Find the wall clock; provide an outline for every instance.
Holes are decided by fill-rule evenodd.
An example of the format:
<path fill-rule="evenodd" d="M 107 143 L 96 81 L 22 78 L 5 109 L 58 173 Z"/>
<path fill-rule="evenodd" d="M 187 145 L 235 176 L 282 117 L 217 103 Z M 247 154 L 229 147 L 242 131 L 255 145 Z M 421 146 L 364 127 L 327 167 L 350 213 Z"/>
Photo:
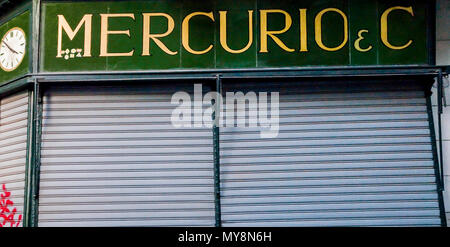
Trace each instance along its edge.
<path fill-rule="evenodd" d="M 25 33 L 22 29 L 18 27 L 14 27 L 6 32 L 6 33 L 1 40 L 0 49 L 0 66 L 3 70 L 8 72 L 16 69 L 21 63 L 25 55 L 26 49 L 26 37 Z"/>

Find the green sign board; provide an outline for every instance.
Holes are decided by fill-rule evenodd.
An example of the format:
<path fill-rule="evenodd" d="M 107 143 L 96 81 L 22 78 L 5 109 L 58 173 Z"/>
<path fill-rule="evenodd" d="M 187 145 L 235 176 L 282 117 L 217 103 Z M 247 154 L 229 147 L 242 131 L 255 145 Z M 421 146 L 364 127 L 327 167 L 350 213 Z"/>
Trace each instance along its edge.
<path fill-rule="evenodd" d="M 426 1 L 342 0 L 275 0 L 218 0 L 214 1 L 168 0 L 161 1 L 44 2 L 40 69 L 46 72 L 81 71 L 128 71 L 172 69 L 207 69 L 330 66 L 395 65 L 429 64 L 428 36 L 429 30 L 428 16 L 429 6 Z"/>
<path fill-rule="evenodd" d="M 9 81 L 13 80 L 28 73 L 30 64 L 29 58 L 30 58 L 29 50 L 31 38 L 30 25 L 30 11 L 25 11 L 25 12 L 10 20 L 0 26 L 0 84 Z"/>

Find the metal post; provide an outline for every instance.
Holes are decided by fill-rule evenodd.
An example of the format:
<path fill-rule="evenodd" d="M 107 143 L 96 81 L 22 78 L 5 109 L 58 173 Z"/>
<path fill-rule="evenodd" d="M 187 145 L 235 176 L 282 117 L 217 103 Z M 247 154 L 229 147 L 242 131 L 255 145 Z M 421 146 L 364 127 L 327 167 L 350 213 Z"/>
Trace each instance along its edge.
<path fill-rule="evenodd" d="M 443 150 L 442 129 L 442 119 L 443 107 L 442 103 L 443 93 L 443 78 L 442 71 L 440 68 L 437 80 L 438 86 L 437 84 L 438 94 L 437 98 L 438 108 L 438 129 L 439 139 L 438 143 L 440 152 L 439 151 L 440 177 L 440 187 L 442 191 L 443 191 L 445 187 L 444 180 L 444 173 L 443 154 Z"/>
<path fill-rule="evenodd" d="M 446 221 L 447 223 L 444 205 L 443 195 L 441 183 L 440 170 L 437 146 L 436 144 L 437 142 L 434 123 L 432 106 L 431 99 L 431 95 L 432 95 L 431 91 L 426 91 L 426 101 L 429 124 L 430 133 L 433 156 L 433 165 L 436 176 L 436 186 L 440 213 L 441 223 L 442 226 L 446 226 Z"/>
<path fill-rule="evenodd" d="M 32 153 L 31 166 L 31 171 L 30 173 L 31 177 L 30 202 L 31 200 L 30 211 L 29 226 L 33 227 L 37 227 L 39 191 L 40 167 L 40 162 L 41 124 L 41 102 L 42 104 L 41 96 L 40 87 L 37 79 L 35 79 L 34 86 L 33 109 L 33 113 L 32 118 L 33 126 L 31 134 L 32 138 L 31 155 Z"/>
<path fill-rule="evenodd" d="M 35 212 L 34 208 L 35 192 L 36 152 L 37 120 L 38 115 L 39 89 L 36 79 L 34 79 L 33 89 L 29 91 L 28 112 L 27 143 L 27 157 L 26 166 L 25 187 L 24 210 L 24 214 L 23 227 L 30 227 L 35 226 L 35 221 L 34 216 Z M 32 51 L 31 62 L 31 70 L 33 73 L 37 73 L 38 64 L 39 44 L 40 6 L 40 0 L 32 0 L 32 20 L 31 24 L 32 36 L 32 44 L 30 50 Z"/>
<path fill-rule="evenodd" d="M 35 107 L 34 106 L 34 91 L 30 90 L 29 89 L 28 110 L 28 115 L 27 138 L 27 149 L 25 175 L 25 190 L 24 207 L 24 211 L 23 216 L 24 214 L 23 225 L 25 227 L 30 227 L 31 223 L 31 219 L 32 191 L 32 173 L 34 161 L 33 154 L 34 135 L 33 137 L 34 129 L 34 123 L 33 119 Z"/>
<path fill-rule="evenodd" d="M 221 227 L 221 219 L 220 184 L 220 138 L 219 140 L 220 134 L 219 130 L 220 116 L 220 110 L 221 112 L 220 106 L 221 104 L 219 95 L 222 95 L 221 88 L 221 80 L 220 75 L 217 75 L 216 80 L 216 91 L 218 95 L 215 101 L 215 109 L 213 115 L 213 138 L 214 160 L 214 184 L 215 206 L 215 227 Z"/>

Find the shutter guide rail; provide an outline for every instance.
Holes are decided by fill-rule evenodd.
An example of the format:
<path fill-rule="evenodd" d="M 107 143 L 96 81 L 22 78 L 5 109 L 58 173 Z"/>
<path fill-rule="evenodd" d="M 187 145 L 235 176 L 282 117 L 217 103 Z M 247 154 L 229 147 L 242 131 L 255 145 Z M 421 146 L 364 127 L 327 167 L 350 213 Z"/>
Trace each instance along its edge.
<path fill-rule="evenodd" d="M 214 174 L 215 206 L 215 227 L 222 227 L 221 220 L 221 203 L 220 198 L 221 200 L 220 189 L 220 132 L 219 128 L 220 122 L 220 102 L 216 102 L 220 99 L 216 99 L 215 105 L 215 109 L 213 115 L 213 128 L 214 162 Z M 216 92 L 220 95 L 222 95 L 222 90 L 221 79 L 220 75 L 217 75 L 216 80 Z"/>
<path fill-rule="evenodd" d="M 439 138 L 438 143 L 440 152 L 438 153 L 436 145 L 436 137 L 433 112 L 432 113 L 431 91 L 428 91 L 426 96 L 428 117 L 429 117 L 430 133 L 432 144 L 433 157 L 435 170 L 437 190 L 441 220 L 442 226 L 447 227 L 447 222 L 444 204 L 443 194 L 444 188 L 445 190 L 444 183 L 443 156 L 442 143 L 442 136 L 441 115 L 443 111 L 442 106 L 443 89 L 442 76 L 442 70 L 440 69 L 437 75 L 437 88 L 438 96 L 437 94 L 438 110 L 437 114 L 438 116 L 438 132 Z"/>
<path fill-rule="evenodd" d="M 31 170 L 32 182 L 31 180 L 32 188 L 29 189 L 32 196 L 31 201 L 31 213 L 30 211 L 31 216 L 29 220 L 29 225 L 32 227 L 38 227 L 38 214 L 39 196 L 40 174 L 40 163 L 41 157 L 40 153 L 41 147 L 41 137 L 42 129 L 41 131 L 42 115 L 42 95 L 40 85 L 36 79 L 34 83 L 33 94 L 33 103 L 32 118 L 33 126 L 31 135 L 33 140 L 31 164 L 32 164 Z"/>
<path fill-rule="evenodd" d="M 438 121 L 439 147 L 440 153 L 439 151 L 440 178 L 439 184 L 440 188 L 441 191 L 445 190 L 444 177 L 443 151 L 442 130 L 442 122 L 443 106 L 442 102 L 444 97 L 443 96 L 443 77 L 442 70 L 441 68 L 438 72 L 437 82 L 438 92 L 437 98 L 438 106 Z"/>

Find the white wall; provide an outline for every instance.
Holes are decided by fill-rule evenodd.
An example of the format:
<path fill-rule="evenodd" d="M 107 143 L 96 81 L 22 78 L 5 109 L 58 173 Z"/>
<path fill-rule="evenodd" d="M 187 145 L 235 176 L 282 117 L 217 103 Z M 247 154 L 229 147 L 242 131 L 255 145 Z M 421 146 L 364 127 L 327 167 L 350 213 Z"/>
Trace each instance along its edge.
<path fill-rule="evenodd" d="M 437 65 L 450 65 L 450 0 L 437 0 L 436 40 L 437 38 L 436 47 L 436 59 Z M 448 225 L 450 225 L 450 89 L 448 81 L 444 81 L 445 91 L 448 107 L 444 108 L 442 118 L 442 132 L 444 164 L 445 165 L 444 169 L 445 183 L 444 199 L 447 218 Z M 436 88 L 433 88 L 433 111 L 435 116 L 434 119 L 435 125 L 437 128 L 437 93 Z M 439 138 L 437 131 L 435 136 Z"/>

